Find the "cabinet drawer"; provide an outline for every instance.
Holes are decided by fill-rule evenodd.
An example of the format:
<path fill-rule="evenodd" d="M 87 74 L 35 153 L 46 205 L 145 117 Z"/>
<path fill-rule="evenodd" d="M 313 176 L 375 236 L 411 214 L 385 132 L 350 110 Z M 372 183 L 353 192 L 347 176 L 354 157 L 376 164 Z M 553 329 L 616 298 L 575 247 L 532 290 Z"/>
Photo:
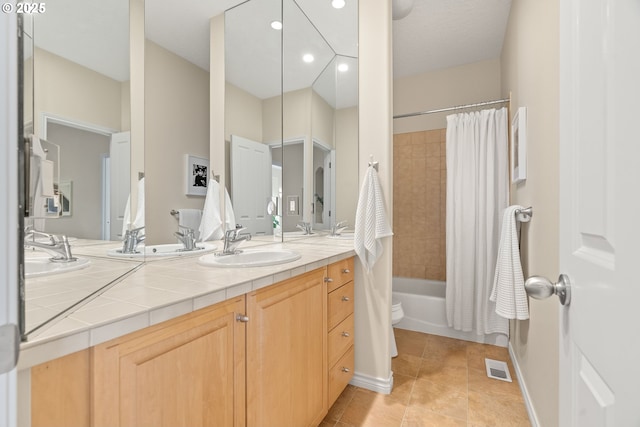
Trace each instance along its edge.
<path fill-rule="evenodd" d="M 354 315 L 351 314 L 331 331 L 328 336 L 328 365 L 329 367 L 333 366 L 340 357 L 344 354 L 347 349 L 353 345 L 354 335 Z"/>
<path fill-rule="evenodd" d="M 331 407 L 350 381 L 353 375 L 354 363 L 354 347 L 352 346 L 344 355 L 329 371 L 329 383 L 328 388 L 329 392 L 328 399 L 328 406 Z"/>
<path fill-rule="evenodd" d="M 329 265 L 327 271 L 328 281 L 327 288 L 327 292 L 331 292 L 348 282 L 353 280 L 354 276 L 354 259 L 352 257 Z"/>
<path fill-rule="evenodd" d="M 351 314 L 353 313 L 354 286 L 353 281 L 335 290 L 328 295 L 328 330 L 330 331 L 343 320 Z"/>

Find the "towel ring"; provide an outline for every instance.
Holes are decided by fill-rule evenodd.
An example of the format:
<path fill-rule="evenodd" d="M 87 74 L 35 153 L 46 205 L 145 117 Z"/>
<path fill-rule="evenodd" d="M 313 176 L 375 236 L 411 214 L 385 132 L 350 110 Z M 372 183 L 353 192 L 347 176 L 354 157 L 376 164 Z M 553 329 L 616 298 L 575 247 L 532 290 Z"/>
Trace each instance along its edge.
<path fill-rule="evenodd" d="M 529 208 L 519 209 L 515 211 L 516 220 L 519 222 L 529 222 L 531 219 L 533 214 L 532 207 L 527 207 Z"/>

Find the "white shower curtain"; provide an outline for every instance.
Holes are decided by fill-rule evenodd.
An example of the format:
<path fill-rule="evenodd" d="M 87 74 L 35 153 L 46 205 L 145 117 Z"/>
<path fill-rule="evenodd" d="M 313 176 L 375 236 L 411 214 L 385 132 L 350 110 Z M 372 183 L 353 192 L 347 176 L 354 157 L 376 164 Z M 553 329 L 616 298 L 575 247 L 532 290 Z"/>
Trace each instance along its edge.
<path fill-rule="evenodd" d="M 495 313 L 495 303 L 489 300 L 494 278 L 503 210 L 508 206 L 508 115 L 506 107 L 498 110 L 493 109 L 447 116 L 446 153 L 447 181 L 446 218 L 446 311 L 449 327 L 463 331 L 474 331 L 479 335 L 491 333 L 502 333 L 508 335 L 509 329 L 508 321 Z"/>

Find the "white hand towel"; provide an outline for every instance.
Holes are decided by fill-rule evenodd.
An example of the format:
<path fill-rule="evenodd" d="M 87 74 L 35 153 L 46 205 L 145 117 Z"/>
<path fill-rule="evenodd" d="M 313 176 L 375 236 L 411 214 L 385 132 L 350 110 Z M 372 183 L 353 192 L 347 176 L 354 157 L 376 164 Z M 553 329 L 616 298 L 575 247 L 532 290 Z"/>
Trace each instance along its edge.
<path fill-rule="evenodd" d="M 137 198 L 136 215 L 133 222 L 133 228 L 135 229 L 140 228 L 145 226 L 145 178 L 143 177 L 138 181 L 137 190 Z"/>
<path fill-rule="evenodd" d="M 524 286 L 524 279 L 520 259 L 518 240 L 517 225 L 515 215 L 516 210 L 525 208 L 517 204 L 506 208 L 503 215 L 502 230 L 499 245 L 493 288 L 490 300 L 496 303 L 496 313 L 502 317 L 509 319 L 518 319 L 523 320 L 529 318 L 527 295 Z"/>
<path fill-rule="evenodd" d="M 135 217 L 132 222 L 131 213 L 131 196 L 129 195 L 125 206 L 125 210 L 123 216 L 123 223 L 121 235 L 124 239 L 127 230 L 144 227 L 145 223 L 145 194 L 144 177 L 138 181 L 137 188 L 137 208 Z"/>
<path fill-rule="evenodd" d="M 210 179 L 205 200 L 205 203 L 199 228 L 199 241 L 218 240 L 223 237 L 222 222 L 220 212 L 220 186 L 218 182 L 212 179 Z"/>
<path fill-rule="evenodd" d="M 225 186 L 225 229 L 227 230 L 236 228 L 236 223 L 235 216 L 230 197 Z"/>
<path fill-rule="evenodd" d="M 383 252 L 383 247 L 380 240 L 385 237 L 392 236 L 392 231 L 388 221 L 384 205 L 384 199 L 378 178 L 377 172 L 374 168 L 370 166 L 367 171 L 365 177 L 359 196 L 356 213 L 354 235 L 354 248 L 362 263 L 369 272 L 376 262 Z"/>
<path fill-rule="evenodd" d="M 178 221 L 178 225 L 182 227 L 187 228 L 194 230 L 195 236 L 197 240 L 198 234 L 198 230 L 201 222 L 202 216 L 202 210 L 198 209 L 178 209 L 179 216 Z"/>

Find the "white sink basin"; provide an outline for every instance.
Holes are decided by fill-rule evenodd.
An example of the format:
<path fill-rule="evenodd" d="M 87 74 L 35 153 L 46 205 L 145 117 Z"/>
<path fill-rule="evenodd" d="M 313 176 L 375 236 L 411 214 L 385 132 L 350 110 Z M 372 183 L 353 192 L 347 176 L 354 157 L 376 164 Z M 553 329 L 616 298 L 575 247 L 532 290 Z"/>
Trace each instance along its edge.
<path fill-rule="evenodd" d="M 29 278 L 45 276 L 70 272 L 86 268 L 90 265 L 90 260 L 87 258 L 78 257 L 75 261 L 65 262 L 54 262 L 50 261 L 50 257 L 39 257 L 35 258 L 25 258 L 25 278 Z"/>
<path fill-rule="evenodd" d="M 192 251 L 184 251 L 182 243 L 178 243 L 174 244 L 165 244 L 145 246 L 141 245 L 139 247 L 139 252 L 130 254 L 131 253 L 122 253 L 120 248 L 108 250 L 106 254 L 113 257 L 128 258 L 148 258 L 159 257 L 182 256 L 201 254 L 215 250 L 216 246 L 210 243 L 197 243 L 196 248 Z"/>
<path fill-rule="evenodd" d="M 238 254 L 218 256 L 217 254 L 204 255 L 198 259 L 198 263 L 207 266 L 228 268 L 253 267 L 269 266 L 291 262 L 301 258 L 301 254 L 295 251 L 280 249 L 265 250 L 255 249 L 248 249 Z"/>

